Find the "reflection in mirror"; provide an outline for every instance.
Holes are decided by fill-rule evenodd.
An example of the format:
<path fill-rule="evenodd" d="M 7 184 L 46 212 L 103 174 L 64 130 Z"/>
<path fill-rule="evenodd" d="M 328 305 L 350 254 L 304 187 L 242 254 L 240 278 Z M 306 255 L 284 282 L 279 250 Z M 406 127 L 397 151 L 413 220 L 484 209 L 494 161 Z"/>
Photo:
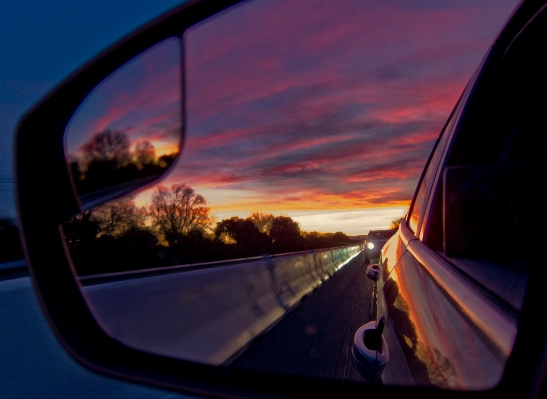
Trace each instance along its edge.
<path fill-rule="evenodd" d="M 516 1 L 489 3 L 391 1 L 382 5 L 362 1 L 268 2 L 258 0 L 237 6 L 185 32 L 185 151 L 160 184 L 87 210 L 64 224 L 65 235 L 83 290 L 98 321 L 108 333 L 129 346 L 154 353 L 212 365 L 369 383 L 354 365 L 352 350 L 357 330 L 368 323 L 373 331 L 381 310 L 392 305 L 406 316 L 402 331 L 423 331 L 416 304 L 382 300 L 382 285 L 388 274 L 383 268 L 377 283 L 367 278 L 363 245 L 370 230 L 383 230 L 398 225 L 407 210 L 429 152 L 464 87 Z M 440 370 L 457 373 L 465 364 L 443 369 L 443 364 L 423 364 L 430 359 L 457 359 L 434 351 L 451 347 L 449 338 L 436 347 L 425 347 L 412 336 L 396 335 L 389 313 L 382 329 L 390 357 L 379 379 L 383 384 L 442 384 L 446 388 L 475 388 L 484 384 L 433 374 Z M 382 267 L 399 258 L 405 250 L 397 233 L 389 243 L 389 260 L 370 259 Z M 405 353 L 421 354 L 404 366 Z M 423 283 L 430 275 L 422 271 L 414 281 Z M 90 135 L 71 148 L 83 148 Z M 412 299 L 405 286 L 397 286 L 406 297 Z"/>
<path fill-rule="evenodd" d="M 140 187 L 160 177 L 171 165 L 179 151 L 182 136 L 181 125 L 181 44 L 179 38 L 170 38 L 145 51 L 109 76 L 94 89 L 84 100 L 69 123 L 65 133 L 65 151 L 75 188 L 84 208 L 89 204 L 103 202 L 121 192 L 129 192 L 133 186 Z"/>

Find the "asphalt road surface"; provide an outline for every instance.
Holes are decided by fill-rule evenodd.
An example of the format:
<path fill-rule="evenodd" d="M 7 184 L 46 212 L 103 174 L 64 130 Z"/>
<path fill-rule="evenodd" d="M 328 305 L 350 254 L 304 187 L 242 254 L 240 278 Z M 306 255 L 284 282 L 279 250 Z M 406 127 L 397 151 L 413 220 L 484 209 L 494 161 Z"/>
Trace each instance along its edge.
<path fill-rule="evenodd" d="M 273 372 L 327 378 L 332 378 L 348 381 L 365 381 L 353 366 L 351 353 L 355 331 L 368 321 L 368 309 L 373 282 L 366 278 L 366 267 L 363 251 L 303 301 L 267 333 L 255 340 L 247 350 L 231 363 L 232 367 L 245 368 Z"/>

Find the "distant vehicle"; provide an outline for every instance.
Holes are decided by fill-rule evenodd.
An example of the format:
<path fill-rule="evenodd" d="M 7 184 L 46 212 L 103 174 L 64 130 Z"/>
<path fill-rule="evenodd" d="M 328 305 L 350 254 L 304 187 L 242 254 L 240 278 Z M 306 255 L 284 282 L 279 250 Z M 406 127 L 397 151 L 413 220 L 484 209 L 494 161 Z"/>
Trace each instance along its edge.
<path fill-rule="evenodd" d="M 386 230 L 370 230 L 367 236 L 364 249 L 365 255 L 365 260 L 367 263 L 371 261 L 371 259 L 378 259 L 382 248 L 385 243 L 396 233 L 397 229 L 390 229 Z"/>

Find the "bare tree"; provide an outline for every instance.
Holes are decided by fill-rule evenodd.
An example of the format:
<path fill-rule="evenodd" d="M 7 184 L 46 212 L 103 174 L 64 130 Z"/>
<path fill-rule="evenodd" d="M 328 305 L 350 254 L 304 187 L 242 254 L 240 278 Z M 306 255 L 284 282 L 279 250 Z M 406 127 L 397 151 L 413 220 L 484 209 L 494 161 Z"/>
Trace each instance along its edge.
<path fill-rule="evenodd" d="M 88 162 L 95 161 L 99 161 L 103 162 L 107 161 L 111 162 L 113 161 L 117 162 L 118 166 L 122 166 L 129 161 L 130 157 L 129 154 L 130 142 L 125 133 L 121 131 L 107 129 L 101 132 L 95 133 L 89 141 L 80 147 L 80 151 L 83 153 L 84 161 Z"/>
<path fill-rule="evenodd" d="M 152 198 L 152 202 L 149 207 L 149 213 L 152 223 L 171 245 L 177 235 L 186 235 L 194 230 L 205 230 L 209 228 L 212 222 L 212 218 L 208 215 L 210 210 L 206 205 L 206 200 L 202 195 L 196 194 L 192 188 L 183 183 L 171 185 L 170 189 L 165 186 L 161 185 L 156 188 Z"/>
<path fill-rule="evenodd" d="M 149 212 L 148 207 L 147 205 L 143 205 L 143 206 L 135 208 L 135 213 L 134 211 L 135 219 L 135 223 L 136 227 L 143 228 L 147 227 L 147 222 L 149 218 Z"/>
<path fill-rule="evenodd" d="M 126 196 L 106 203 L 95 208 L 93 212 L 93 218 L 99 222 L 100 229 L 99 234 L 107 234 L 117 236 L 123 235 L 126 232 L 132 228 L 138 226 L 138 216 L 136 212 L 137 208 L 134 201 L 134 196 Z"/>

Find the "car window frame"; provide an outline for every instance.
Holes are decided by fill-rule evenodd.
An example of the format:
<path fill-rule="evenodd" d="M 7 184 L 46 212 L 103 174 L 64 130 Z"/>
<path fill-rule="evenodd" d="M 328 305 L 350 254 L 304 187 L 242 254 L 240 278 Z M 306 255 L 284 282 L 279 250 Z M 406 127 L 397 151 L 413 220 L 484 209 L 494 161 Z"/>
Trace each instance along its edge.
<path fill-rule="evenodd" d="M 434 146 L 418 183 L 416 192 L 410 206 L 407 219 L 407 226 L 419 240 L 423 240 L 425 228 L 433 199 L 438 182 L 442 175 L 441 174 L 451 141 L 459 125 L 460 119 L 469 98 L 474 90 L 472 90 L 483 67 L 487 57 L 485 56 L 477 69 L 464 89 L 443 128 Z M 418 201 L 423 198 L 422 208 L 417 211 L 415 228 L 412 224 L 412 217 Z M 420 193 L 424 193 L 422 198 Z"/>
<path fill-rule="evenodd" d="M 458 140 L 465 139 L 473 135 L 477 121 L 484 123 L 482 119 L 496 109 L 497 90 L 502 90 L 503 96 L 507 96 L 504 75 L 508 73 L 512 76 L 520 76 L 530 69 L 525 67 L 526 62 L 521 63 L 520 59 L 511 54 L 516 51 L 518 55 L 522 48 L 539 47 L 536 41 L 540 38 L 545 39 L 545 32 L 538 35 L 537 27 L 541 20 L 547 19 L 547 6 L 543 6 L 537 13 L 511 40 L 503 49 L 492 49 L 489 56 L 483 61 L 479 74 L 475 76 L 473 84 L 465 102 L 466 106 L 459 111 L 457 122 L 450 133 L 451 137 L 436 170 L 436 177 L 431 186 L 429 192 L 428 203 L 421 220 L 419 239 L 422 244 L 435 251 L 446 260 L 447 264 L 459 272 L 465 274 L 497 300 L 509 308 L 511 313 L 518 314 L 523 307 L 522 303 L 526 290 L 526 286 L 529 282 L 528 272 L 517 273 L 509 268 L 505 272 L 503 266 L 487 259 L 459 258 L 450 256 L 445 253 L 444 248 L 434 248 L 423 238 L 427 235 L 440 235 L 444 237 L 445 231 L 444 221 L 441 227 L 437 226 L 433 228 L 433 232 L 427 232 L 428 222 L 439 215 L 432 216 L 434 202 L 437 201 L 435 207 L 439 207 L 438 202 L 443 190 L 443 177 L 445 169 L 450 166 L 467 166 L 454 163 L 454 158 L 459 159 L 466 150 L 458 147 L 462 144 L 452 139 L 454 135 L 459 134 Z M 515 108 L 510 109 L 508 126 L 517 122 L 525 105 L 517 103 Z M 506 287 L 511 280 L 512 285 L 512 292 L 500 287 Z M 484 70 L 489 71 L 486 79 L 479 79 L 485 74 Z M 494 107 L 488 103 L 493 101 Z M 481 86 L 477 89 L 477 82 Z M 512 278 L 505 278 L 509 274 Z M 488 57 L 494 60 L 489 62 Z M 534 30 L 535 34 L 529 35 Z"/>
<path fill-rule="evenodd" d="M 424 243 L 435 197 L 442 188 L 440 181 L 451 151 L 452 137 L 462 129 L 467 129 L 475 118 L 476 113 L 480 111 L 480 102 L 489 90 L 488 86 L 508 50 L 522 32 L 533 23 L 535 18 L 546 20 L 547 5 L 542 5 L 522 28 L 514 32 L 512 39 L 507 37 L 509 29 L 503 31 L 492 46 L 474 75 L 455 109 L 452 126 L 447 126 L 439 138 L 441 142 L 445 138 L 445 145 L 439 142 L 434 151 L 441 155 L 435 161 L 435 154 L 432 155 L 421 178 L 407 218 L 406 229 L 411 231 L 410 224 L 411 213 L 417 199 L 419 190 L 427 190 L 426 205 L 418 217 L 416 239 L 410 241 L 407 248 L 436 258 L 438 266 L 444 268 L 447 273 L 453 273 L 471 281 L 476 281 L 459 268 L 452 260 Z M 544 337 L 539 339 L 540 331 L 545 334 L 545 328 L 534 322 L 534 313 L 539 311 L 545 301 L 539 299 L 542 295 L 540 286 L 545 279 L 547 272 L 536 266 L 532 270 L 521 310 L 516 321 L 511 309 L 501 317 L 513 318 L 518 331 L 510 354 L 507 360 L 501 382 L 493 389 L 501 392 L 512 383 L 516 383 L 515 377 L 519 375 L 523 378 L 526 372 L 525 368 L 531 369 L 533 361 L 547 357 L 547 344 Z M 485 296 L 490 303 L 499 305 L 499 299 L 478 281 L 477 292 Z M 530 397 L 540 397 L 539 392 L 546 393 L 545 385 L 530 389 Z M 427 173 L 436 174 L 429 186 L 421 187 Z M 530 350 L 540 343 L 533 355 L 529 352 L 530 360 L 522 351 L 522 347 Z M 529 381 L 538 381 L 538 374 L 525 378 Z M 523 7 L 532 6 L 533 2 L 523 2 Z"/>

